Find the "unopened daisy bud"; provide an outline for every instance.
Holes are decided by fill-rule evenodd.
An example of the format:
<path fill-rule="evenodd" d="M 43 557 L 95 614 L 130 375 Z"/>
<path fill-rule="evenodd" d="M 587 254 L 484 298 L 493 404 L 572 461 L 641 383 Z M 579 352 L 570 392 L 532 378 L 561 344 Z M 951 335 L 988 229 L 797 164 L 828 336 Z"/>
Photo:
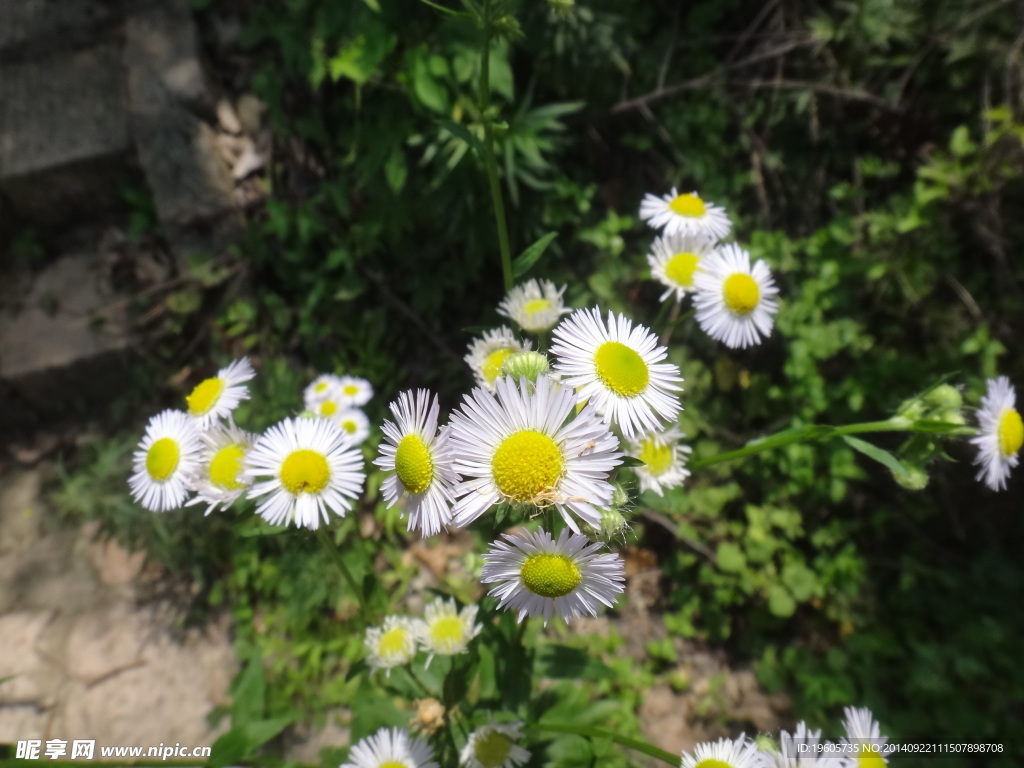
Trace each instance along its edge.
<path fill-rule="evenodd" d="M 616 509 L 621 509 L 629 503 L 629 495 L 625 488 L 620 483 L 613 483 L 612 507 Z"/>
<path fill-rule="evenodd" d="M 947 384 L 943 384 L 933 389 L 925 395 L 924 399 L 927 405 L 934 409 L 953 410 L 959 410 L 963 404 L 963 399 L 959 390 L 954 386 Z"/>
<path fill-rule="evenodd" d="M 318 414 L 311 410 L 303 410 L 298 414 L 297 418 L 304 419 L 311 419 L 320 418 Z"/>
<path fill-rule="evenodd" d="M 530 753 L 515 742 L 522 737 L 522 721 L 505 724 L 488 724 L 474 730 L 460 754 L 460 765 L 464 768 L 516 768 L 530 760 Z"/>
<path fill-rule="evenodd" d="M 904 471 L 892 471 L 893 478 L 902 487 L 909 490 L 922 490 L 928 485 L 929 477 L 922 467 L 904 464 Z"/>
<path fill-rule="evenodd" d="M 618 508 L 602 510 L 601 527 L 599 533 L 601 540 L 607 542 L 623 538 L 629 527 L 629 524 Z"/>
<path fill-rule="evenodd" d="M 416 714 L 410 721 L 410 727 L 414 731 L 431 735 L 444 726 L 446 710 L 440 701 L 434 698 L 429 698 L 416 701 Z"/>
<path fill-rule="evenodd" d="M 526 377 L 530 381 L 535 383 L 538 376 L 548 374 L 550 370 L 549 362 L 546 356 L 538 352 L 532 351 L 514 353 L 503 362 L 500 376 L 510 376 L 517 381 L 522 377 Z"/>

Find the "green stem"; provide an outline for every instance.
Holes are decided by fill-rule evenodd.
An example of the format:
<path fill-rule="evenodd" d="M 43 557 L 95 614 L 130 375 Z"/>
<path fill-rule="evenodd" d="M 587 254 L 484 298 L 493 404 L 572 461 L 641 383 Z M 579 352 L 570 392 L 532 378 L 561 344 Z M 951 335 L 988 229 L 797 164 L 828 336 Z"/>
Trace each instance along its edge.
<path fill-rule="evenodd" d="M 813 425 L 788 429 L 772 435 L 752 441 L 740 449 L 721 453 L 687 463 L 688 469 L 697 469 L 742 458 L 747 456 L 797 443 L 817 441 L 843 435 L 878 432 L 913 432 L 925 430 L 916 429 L 913 421 L 898 416 L 887 420 L 852 424 L 843 426 Z M 963 426 L 950 424 L 946 434 L 957 434 L 962 432 Z"/>
<path fill-rule="evenodd" d="M 362 591 L 358 586 L 352 574 L 345 564 L 335 541 L 326 528 L 319 526 L 316 530 L 318 536 L 331 557 L 342 576 L 357 599 L 363 620 L 368 622 L 367 609 Z"/>
<path fill-rule="evenodd" d="M 491 0 L 484 0 L 482 17 L 483 27 L 483 37 L 481 59 L 480 90 L 479 98 L 481 119 L 484 127 L 483 153 L 497 228 L 504 286 L 506 293 L 513 287 L 510 249 L 505 211 L 498 175 L 497 165 L 493 147 L 493 130 L 489 113 L 490 101 L 489 70 L 491 30 Z"/>
<path fill-rule="evenodd" d="M 428 698 L 433 698 L 436 696 L 423 681 L 411 665 L 407 667 L 407 672 Z"/>
<path fill-rule="evenodd" d="M 642 753 L 660 760 L 674 766 L 678 766 L 680 762 L 680 757 L 649 744 L 637 740 L 622 736 L 614 732 L 587 726 L 578 726 L 566 724 L 538 723 L 533 728 L 534 730 L 573 734 L 593 738 L 606 738 L 617 744 Z"/>

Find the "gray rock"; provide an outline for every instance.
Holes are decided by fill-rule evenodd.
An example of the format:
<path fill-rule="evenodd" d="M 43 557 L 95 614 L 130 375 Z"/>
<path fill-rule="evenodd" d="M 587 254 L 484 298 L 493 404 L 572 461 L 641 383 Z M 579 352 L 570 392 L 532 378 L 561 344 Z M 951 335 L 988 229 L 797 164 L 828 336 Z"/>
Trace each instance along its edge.
<path fill-rule="evenodd" d="M 51 53 L 55 50 L 67 50 L 94 43 L 98 37 L 114 36 L 122 19 L 120 0 L 1 0 L 0 5 L 0 60 L 10 60 Z"/>

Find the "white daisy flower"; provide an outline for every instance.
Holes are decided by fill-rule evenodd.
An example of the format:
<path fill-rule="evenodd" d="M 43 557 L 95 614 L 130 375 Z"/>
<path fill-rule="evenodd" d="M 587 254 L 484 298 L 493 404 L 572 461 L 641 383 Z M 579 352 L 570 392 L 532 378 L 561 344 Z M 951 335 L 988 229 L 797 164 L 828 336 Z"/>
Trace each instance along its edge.
<path fill-rule="evenodd" d="M 667 287 L 659 300 L 664 301 L 674 294 L 677 301 L 681 301 L 686 294 L 694 291 L 694 279 L 697 268 L 701 261 L 712 249 L 712 243 L 705 238 L 694 236 L 664 235 L 656 239 L 652 246 L 652 253 L 647 255 L 652 277 Z"/>
<path fill-rule="evenodd" d="M 982 407 L 978 412 L 979 434 L 970 441 L 977 446 L 979 453 L 974 463 L 981 466 L 976 479 L 985 482 L 988 487 L 997 491 L 1005 488 L 1011 470 L 1018 465 L 1020 451 L 1024 442 L 1024 426 L 1020 412 L 1015 409 L 1015 391 L 1008 378 L 1004 376 L 987 381 L 987 394 L 981 399 Z"/>
<path fill-rule="evenodd" d="M 478 608 L 476 604 L 466 606 L 459 612 L 454 599 L 439 598 L 426 606 L 423 620 L 416 620 L 416 630 L 422 647 L 429 655 L 427 662 L 427 667 L 434 655 L 452 656 L 465 652 L 470 641 L 478 635 L 481 630 L 481 625 L 475 623 Z"/>
<path fill-rule="evenodd" d="M 771 753 L 770 757 L 774 762 L 775 768 L 855 768 L 855 763 L 843 755 L 832 742 L 826 741 L 822 742 L 820 738 L 821 730 L 810 731 L 804 721 L 796 725 L 795 733 L 791 735 L 786 731 L 780 731 L 780 751 Z"/>
<path fill-rule="evenodd" d="M 534 533 L 502 534 L 503 541 L 494 541 L 484 556 L 481 583 L 498 583 L 489 593 L 499 599 L 499 607 L 518 611 L 520 623 L 526 615 L 542 617 L 545 623 L 556 613 L 566 622 L 586 614 L 596 616 L 600 605 L 612 607 L 617 597 L 624 589 L 624 564 L 617 554 L 597 552 L 603 546 L 564 528 L 556 542 L 543 528 Z"/>
<path fill-rule="evenodd" d="M 365 379 L 349 376 L 341 376 L 338 381 L 338 387 L 347 405 L 352 406 L 361 406 L 366 404 L 373 396 L 373 388 L 369 381 Z"/>
<path fill-rule="evenodd" d="M 307 410 L 317 417 L 336 422 L 336 416 L 348 409 L 347 402 L 342 394 L 336 389 L 323 396 L 317 401 L 310 403 L 306 402 Z"/>
<path fill-rule="evenodd" d="M 731 228 L 731 223 L 724 209 L 720 206 L 703 201 L 696 192 L 688 194 L 679 194 L 673 186 L 671 193 L 662 197 L 652 194 L 645 195 L 640 207 L 640 215 L 652 228 L 663 229 L 665 235 L 678 235 L 699 237 L 709 241 L 717 241 L 727 236 Z"/>
<path fill-rule="evenodd" d="M 516 768 L 530 760 L 530 752 L 514 742 L 523 737 L 521 721 L 504 724 L 486 724 L 474 730 L 460 753 L 460 765 L 466 768 Z"/>
<path fill-rule="evenodd" d="M 397 423 L 385 421 L 382 430 L 385 438 L 379 446 L 380 455 L 373 463 L 386 472 L 394 472 L 381 485 L 382 494 L 389 507 L 402 500 L 408 516 L 408 530 L 419 530 L 425 537 L 437 534 L 451 522 L 451 507 L 455 500 L 453 488 L 460 478 L 453 468 L 453 457 L 450 451 L 448 427 L 437 430 L 439 401 L 425 389 L 401 393 L 389 406 Z"/>
<path fill-rule="evenodd" d="M 747 739 L 742 733 L 736 740 L 723 738 L 716 742 L 708 742 L 697 744 L 692 754 L 687 752 L 682 752 L 681 768 L 763 768 L 768 760 L 758 749 L 755 743 Z"/>
<path fill-rule="evenodd" d="M 315 530 L 321 521 L 329 522 L 328 510 L 343 517 L 361 493 L 365 477 L 362 455 L 352 445 L 348 437 L 336 424 L 321 418 L 286 419 L 270 428 L 257 442 L 246 458 L 245 475 L 251 478 L 270 477 L 254 484 L 248 494 L 249 499 L 270 495 L 260 503 L 256 512 L 274 526 L 291 522 Z"/>
<path fill-rule="evenodd" d="M 205 514 L 209 515 L 218 508 L 227 508 L 237 500 L 251 484 L 251 479 L 242 473 L 245 457 L 255 444 L 257 436 L 240 429 L 232 423 L 222 426 L 218 425 L 200 434 L 204 445 L 201 455 L 201 463 L 193 478 L 192 484 L 197 495 L 185 505 L 208 504 Z"/>
<path fill-rule="evenodd" d="M 646 432 L 628 444 L 627 454 L 644 462 L 644 466 L 632 468 L 639 478 L 641 492 L 650 490 L 662 497 L 664 491 L 681 485 L 690 472 L 684 466 L 692 449 L 678 442 L 685 436 L 679 428 L 674 426 L 663 431 L 655 432 Z"/>
<path fill-rule="evenodd" d="M 695 276 L 696 292 L 693 299 L 698 323 L 705 333 L 732 348 L 748 347 L 758 344 L 772 333 L 773 321 L 772 316 L 778 311 L 777 296 L 779 291 L 766 264 L 760 259 L 751 267 L 749 253 L 733 244 L 728 244 L 713 251 L 703 259 Z"/>
<path fill-rule="evenodd" d="M 325 400 L 330 398 L 333 393 L 336 398 L 340 387 L 340 377 L 334 374 L 321 374 L 314 379 L 305 389 L 303 395 L 305 405 L 308 410 L 315 410 L 316 405 Z"/>
<path fill-rule="evenodd" d="M 197 420 L 201 430 L 209 427 L 216 419 L 228 417 L 241 401 L 249 398 L 248 388 L 244 384 L 256 375 L 248 358 L 242 358 L 221 369 L 215 377 L 208 378 L 196 385 L 186 399 L 188 414 Z"/>
<path fill-rule="evenodd" d="M 515 352 L 524 352 L 530 350 L 532 344 L 528 341 L 520 341 L 506 325 L 486 332 L 482 339 L 476 339 L 470 344 L 469 352 L 464 359 L 473 371 L 477 384 L 490 392 L 494 392 L 495 380 L 500 376 L 503 362 Z"/>
<path fill-rule="evenodd" d="M 562 315 L 569 313 L 571 309 L 565 308 L 562 296 L 567 286 L 557 288 L 552 281 L 531 279 L 525 283 L 514 287 L 498 306 L 498 313 L 509 318 L 526 331 L 539 333 L 551 329 Z"/>
<path fill-rule="evenodd" d="M 133 499 L 149 510 L 159 512 L 171 510 L 182 506 L 190 491 L 192 476 L 199 465 L 201 448 L 200 434 L 196 421 L 184 413 L 176 410 L 165 410 L 151 419 L 147 425 L 146 432 L 134 456 L 133 474 L 128 481 Z"/>
<path fill-rule="evenodd" d="M 885 756 L 888 750 L 888 737 L 881 734 L 880 726 L 868 708 L 845 707 L 844 712 L 844 724 L 845 736 L 840 740 L 840 744 L 857 747 L 856 751 L 850 750 L 849 754 L 856 754 L 856 758 L 850 762 L 858 768 L 881 768 L 889 763 Z"/>
<path fill-rule="evenodd" d="M 370 436 L 370 423 L 364 412 L 357 408 L 349 408 L 336 414 L 332 420 L 348 435 L 353 445 L 360 445 Z"/>
<path fill-rule="evenodd" d="M 667 348 L 658 345 L 656 336 L 642 325 L 633 326 L 632 322 L 620 313 L 617 318 L 609 311 L 606 327 L 598 308 L 579 310 L 561 322 L 554 330 L 551 352 L 556 356 L 555 370 L 566 384 L 577 388 L 581 400 L 590 401 L 607 422 L 617 424 L 628 439 L 643 430 L 657 431 L 662 428 L 658 418 L 674 423 L 680 410 L 680 402 L 673 392 L 681 390 L 679 370 L 676 365 L 662 362 L 667 356 Z"/>
<path fill-rule="evenodd" d="M 418 738 L 411 737 L 406 730 L 397 728 L 382 728 L 373 735 L 362 740 L 350 749 L 349 761 L 343 764 L 338 768 L 440 768 L 434 760 L 433 751 L 427 742 Z"/>
<path fill-rule="evenodd" d="M 417 653 L 419 636 L 418 627 L 413 619 L 395 615 L 385 617 L 382 626 L 367 628 L 364 643 L 369 653 L 367 661 L 373 670 L 382 669 L 388 670 L 405 664 L 411 661 Z"/>
<path fill-rule="evenodd" d="M 509 377 L 498 379 L 496 397 L 477 387 L 466 397 L 460 410 L 451 415 L 451 441 L 455 470 L 465 478 L 455 489 L 456 502 L 451 515 L 456 526 L 465 526 L 502 501 L 539 507 L 554 505 L 573 531 L 580 531 L 570 512 L 596 527 L 600 524 L 601 515 L 597 508 L 609 506 L 613 490 L 607 475 L 621 462 L 618 441 L 589 404 L 566 424 L 577 405 L 577 396 L 570 387 L 564 387 L 545 376 L 539 376 L 535 386 L 522 377 L 517 385 Z"/>

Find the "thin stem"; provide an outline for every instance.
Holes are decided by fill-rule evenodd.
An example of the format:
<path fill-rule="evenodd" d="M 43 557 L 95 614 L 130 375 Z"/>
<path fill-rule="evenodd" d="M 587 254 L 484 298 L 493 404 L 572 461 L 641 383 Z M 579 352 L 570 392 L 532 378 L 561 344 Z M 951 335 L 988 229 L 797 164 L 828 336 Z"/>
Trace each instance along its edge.
<path fill-rule="evenodd" d="M 498 172 L 493 146 L 493 130 L 489 113 L 490 99 L 489 70 L 491 31 L 491 0 L 484 0 L 482 16 L 483 28 L 479 100 L 481 117 L 484 129 L 483 153 L 497 228 L 504 286 L 506 292 L 512 289 L 513 283 L 511 263 L 511 256 L 503 198 L 498 177 Z"/>
<path fill-rule="evenodd" d="M 739 449 L 688 462 L 688 468 L 697 469 L 732 460 L 797 443 L 818 441 L 836 436 L 878 432 L 915 432 L 924 430 L 915 428 L 915 423 L 903 417 L 897 416 L 887 420 L 852 424 L 843 426 L 813 425 L 784 430 L 778 433 L 751 442 Z M 950 424 L 946 434 L 960 434 L 963 430 L 963 426 Z"/>
<path fill-rule="evenodd" d="M 426 695 L 429 698 L 434 698 L 434 694 L 416 672 L 414 668 L 411 665 L 407 667 L 407 671 L 415 682 Z"/>
<path fill-rule="evenodd" d="M 586 726 L 546 723 L 542 722 L 534 725 L 533 730 L 573 734 L 593 738 L 606 738 L 617 744 L 642 753 L 674 766 L 679 766 L 680 759 L 678 755 L 664 751 L 657 747 L 637 740 L 622 736 L 612 731 Z"/>
<path fill-rule="evenodd" d="M 318 536 L 331 557 L 342 576 L 357 599 L 364 621 L 368 621 L 367 609 L 362 591 L 358 586 L 352 574 L 345 564 L 335 541 L 326 528 L 318 527 L 316 531 Z"/>

